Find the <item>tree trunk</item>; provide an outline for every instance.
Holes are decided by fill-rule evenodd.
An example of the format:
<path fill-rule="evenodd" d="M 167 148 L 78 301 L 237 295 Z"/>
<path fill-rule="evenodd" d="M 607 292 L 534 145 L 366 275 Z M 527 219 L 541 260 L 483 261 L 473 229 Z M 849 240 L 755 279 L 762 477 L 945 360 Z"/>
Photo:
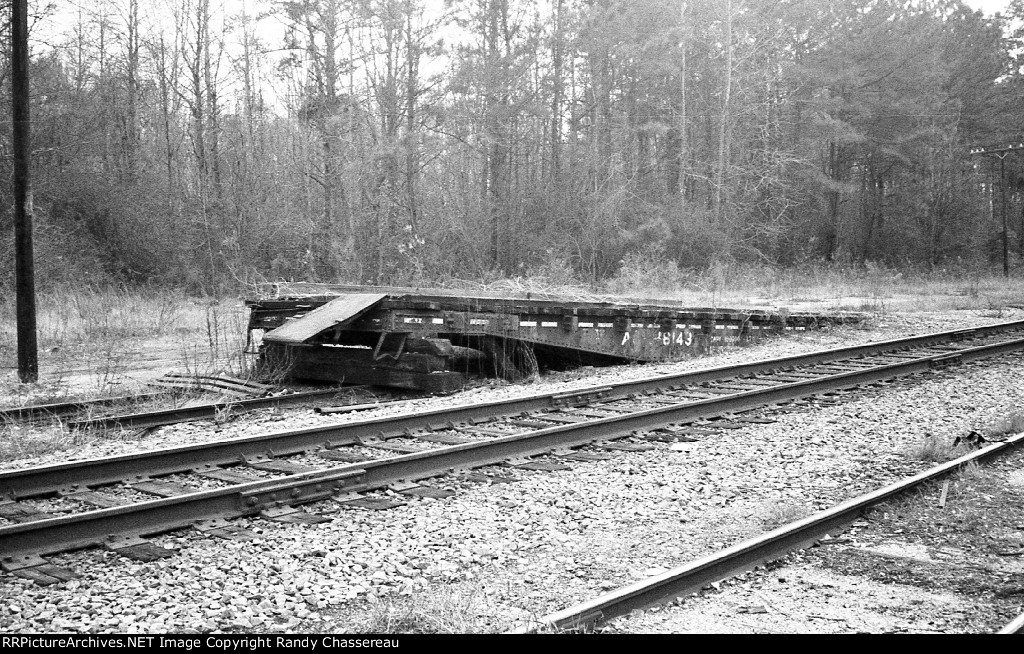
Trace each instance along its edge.
<path fill-rule="evenodd" d="M 726 5 L 725 47 L 726 51 L 726 60 L 721 111 L 721 120 L 719 130 L 718 165 L 717 163 L 714 209 L 715 220 L 720 224 L 724 219 L 724 210 L 723 197 L 725 185 L 725 173 L 729 160 L 729 132 L 733 58 L 733 52 L 732 25 L 733 21 L 732 0 L 727 0 Z"/>
<path fill-rule="evenodd" d="M 127 65 L 126 69 L 127 83 L 127 92 L 125 128 L 124 140 L 125 144 L 125 166 L 127 179 L 134 181 L 137 175 L 139 142 L 138 115 L 137 103 L 138 99 L 139 42 L 138 0 L 130 0 L 127 19 Z"/>
<path fill-rule="evenodd" d="M 554 22 L 552 38 L 552 89 L 551 108 L 550 183 L 552 188 L 556 188 L 560 177 L 561 161 L 563 82 L 562 78 L 564 37 L 562 29 L 562 20 L 563 0 L 553 0 L 553 18 Z"/>

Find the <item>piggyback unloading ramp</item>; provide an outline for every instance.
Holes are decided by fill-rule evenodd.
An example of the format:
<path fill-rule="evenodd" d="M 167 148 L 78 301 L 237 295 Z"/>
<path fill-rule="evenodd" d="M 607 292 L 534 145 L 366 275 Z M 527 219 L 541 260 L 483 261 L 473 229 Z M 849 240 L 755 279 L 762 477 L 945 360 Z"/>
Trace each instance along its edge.
<path fill-rule="evenodd" d="M 284 345 L 300 345 L 308 342 L 320 334 L 331 330 L 342 329 L 386 297 L 386 294 L 378 293 L 340 295 L 300 317 L 288 319 L 280 326 L 266 333 L 263 338 L 264 343 L 272 343 Z"/>
<path fill-rule="evenodd" d="M 453 291 L 325 286 L 311 288 L 304 284 L 304 294 L 250 301 L 250 330 L 262 329 L 265 359 L 285 366 L 293 377 L 392 386 L 432 392 L 448 392 L 462 387 L 470 376 L 491 375 L 513 380 L 536 373 L 538 366 L 675 360 L 706 352 L 712 345 L 742 345 L 767 332 L 806 329 L 822 323 L 855 322 L 863 317 L 859 314 L 822 315 L 684 307 L 658 303 L 586 302 L 535 295 L 470 294 Z"/>
<path fill-rule="evenodd" d="M 358 324 L 361 317 L 373 310 L 388 296 L 383 293 L 349 293 L 325 301 L 324 297 L 284 303 L 294 305 L 291 310 L 276 305 L 272 311 L 276 317 L 264 320 L 266 325 L 280 324 L 263 335 L 263 352 L 265 360 L 272 366 L 286 369 L 289 375 L 296 378 L 398 387 L 433 392 L 448 392 L 464 386 L 467 375 L 452 370 L 454 355 L 461 350 L 440 339 L 410 338 L 411 332 L 373 329 L 380 319 L 371 320 L 369 324 Z"/>

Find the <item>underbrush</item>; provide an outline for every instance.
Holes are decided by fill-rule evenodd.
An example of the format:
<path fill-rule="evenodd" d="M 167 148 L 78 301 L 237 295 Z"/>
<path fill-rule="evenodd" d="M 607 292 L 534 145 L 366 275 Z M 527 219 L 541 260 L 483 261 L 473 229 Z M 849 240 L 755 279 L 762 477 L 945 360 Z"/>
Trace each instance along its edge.
<path fill-rule="evenodd" d="M 1017 277 L 1007 279 L 997 271 L 960 269 L 931 272 L 903 271 L 869 263 L 863 266 L 811 265 L 792 268 L 736 263 L 718 263 L 703 271 L 677 269 L 673 263 L 631 255 L 625 259 L 617 274 L 606 283 L 605 290 L 616 294 L 674 299 L 702 306 L 781 306 L 811 302 L 824 303 L 832 309 L 881 313 L 890 311 L 987 310 L 999 317 L 1005 308 L 1024 308 L 1024 279 Z"/>
<path fill-rule="evenodd" d="M 1024 278 L 1006 278 L 998 271 L 964 268 L 928 272 L 895 269 L 871 263 L 860 266 L 819 264 L 789 268 L 733 262 L 717 262 L 703 270 L 683 270 L 670 260 L 656 254 L 633 253 L 624 257 L 615 275 L 599 283 L 585 283 L 557 257 L 547 264 L 533 268 L 528 276 L 507 278 L 492 274 L 480 281 L 447 278 L 437 282 L 435 286 L 466 291 L 506 292 L 521 295 L 551 295 L 575 301 L 608 301 L 618 299 L 668 301 L 695 307 L 734 307 L 783 308 L 810 304 L 821 310 L 839 310 L 882 314 L 900 311 L 975 310 L 1000 319 L 1008 308 L 1024 308 Z"/>

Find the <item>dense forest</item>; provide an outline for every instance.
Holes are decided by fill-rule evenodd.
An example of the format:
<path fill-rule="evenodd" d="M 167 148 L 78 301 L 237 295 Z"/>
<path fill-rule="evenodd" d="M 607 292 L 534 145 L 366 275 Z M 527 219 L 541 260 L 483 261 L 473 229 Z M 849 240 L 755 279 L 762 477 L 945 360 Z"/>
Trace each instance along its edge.
<path fill-rule="evenodd" d="M 558 273 L 588 283 L 608 279 L 624 266 L 700 270 L 726 262 L 776 265 L 876 265 L 920 269 L 998 266 L 1002 255 L 1002 203 L 1005 190 L 1014 267 L 1024 252 L 1024 150 L 997 156 L 971 154 L 971 146 L 1014 142 L 1024 136 L 1024 0 L 1011 3 L 1006 16 L 987 17 L 954 0 L 232 0 L 91 0 L 74 9 L 32 3 L 32 134 L 37 273 L 41 287 L 72 281 L 161 284 L 214 293 L 266 278 L 401 284 Z M 11 189 L 4 185 L 0 218 L 0 284 L 13 288 Z M 10 153 L 9 33 L 4 25 L 0 101 L 5 108 L 0 147 Z"/>

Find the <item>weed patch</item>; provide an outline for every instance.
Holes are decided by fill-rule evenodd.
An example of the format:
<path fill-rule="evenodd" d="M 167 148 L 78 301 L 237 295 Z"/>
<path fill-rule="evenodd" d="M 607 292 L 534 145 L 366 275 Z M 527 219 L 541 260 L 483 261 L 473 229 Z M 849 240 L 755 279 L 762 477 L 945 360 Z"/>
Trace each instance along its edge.
<path fill-rule="evenodd" d="M 927 432 L 918 444 L 910 447 L 906 453 L 909 459 L 940 463 L 954 459 L 970 452 L 970 445 L 963 443 L 954 445 L 954 441 Z"/>
<path fill-rule="evenodd" d="M 769 531 L 798 520 L 807 516 L 812 513 L 811 509 L 804 503 L 792 501 L 780 502 L 776 502 L 766 503 L 759 512 L 764 529 Z"/>
<path fill-rule="evenodd" d="M 81 434 L 68 430 L 65 426 L 59 423 L 43 428 L 32 427 L 21 425 L 9 420 L 3 420 L 0 424 L 0 461 L 12 461 L 45 455 L 75 447 L 82 443 Z"/>

